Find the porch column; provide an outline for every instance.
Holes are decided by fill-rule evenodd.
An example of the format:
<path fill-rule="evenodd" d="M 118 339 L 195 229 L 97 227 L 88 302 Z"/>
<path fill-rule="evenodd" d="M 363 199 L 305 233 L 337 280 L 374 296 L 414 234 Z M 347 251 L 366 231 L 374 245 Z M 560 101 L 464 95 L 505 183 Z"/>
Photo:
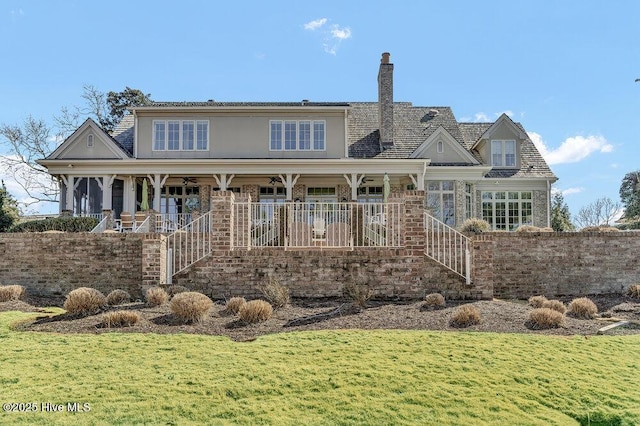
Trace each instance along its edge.
<path fill-rule="evenodd" d="M 300 176 L 298 173 L 294 178 L 292 174 L 286 174 L 286 177 L 280 174 L 279 177 L 286 188 L 286 201 L 293 201 L 293 188 Z"/>
<path fill-rule="evenodd" d="M 73 196 L 75 187 L 74 184 L 74 177 L 70 175 L 64 176 L 66 175 L 61 175 L 61 178 L 66 188 L 65 198 L 66 210 L 73 212 L 74 208 L 73 200 Z"/>
<path fill-rule="evenodd" d="M 357 192 L 358 188 L 362 183 L 362 182 L 366 174 L 363 174 L 358 177 L 357 173 L 351 173 L 350 177 L 346 174 L 343 175 L 351 189 L 351 201 L 357 201 L 357 196 L 358 196 Z"/>
<path fill-rule="evenodd" d="M 236 176 L 234 174 L 230 175 L 227 179 L 227 173 L 223 173 L 219 175 L 214 174 L 213 176 L 218 186 L 220 191 L 226 191 L 231 183 L 232 179 Z"/>
<path fill-rule="evenodd" d="M 152 176 L 151 175 L 147 175 L 154 189 L 153 210 L 159 213 L 160 209 L 161 191 L 162 187 L 165 183 L 169 176 L 170 175 L 165 175 L 163 179 L 160 174 L 157 173 Z"/>
<path fill-rule="evenodd" d="M 123 201 L 123 211 L 130 212 L 128 213 L 134 214 L 136 210 L 136 206 L 135 205 L 136 201 L 135 194 L 135 180 L 133 176 L 128 176 L 125 180 L 124 188 Z"/>
<path fill-rule="evenodd" d="M 106 175 L 101 178 L 96 178 L 97 183 L 102 191 L 102 210 L 112 210 L 112 185 L 116 175 L 108 176 L 110 175 Z"/>

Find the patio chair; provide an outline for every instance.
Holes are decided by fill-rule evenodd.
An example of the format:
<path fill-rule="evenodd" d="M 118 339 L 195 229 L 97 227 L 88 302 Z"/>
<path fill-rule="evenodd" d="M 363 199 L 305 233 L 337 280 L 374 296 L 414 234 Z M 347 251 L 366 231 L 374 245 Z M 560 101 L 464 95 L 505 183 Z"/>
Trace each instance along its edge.
<path fill-rule="evenodd" d="M 312 238 L 312 234 L 313 230 L 311 225 L 305 222 L 293 222 L 290 227 L 289 231 L 289 246 L 303 247 L 307 247 L 311 246 Z"/>
<path fill-rule="evenodd" d="M 326 231 L 327 246 L 334 247 L 351 247 L 351 232 L 350 227 L 348 223 L 340 222 L 336 222 L 328 225 Z"/>
<path fill-rule="evenodd" d="M 316 239 L 324 239 L 325 237 L 326 228 L 325 221 L 323 218 L 315 216 L 313 223 L 313 238 Z"/>
<path fill-rule="evenodd" d="M 145 212 L 139 211 L 135 213 L 135 226 L 136 228 L 140 226 L 146 219 L 147 218 L 147 214 Z"/>
<path fill-rule="evenodd" d="M 134 229 L 134 223 L 132 215 L 128 212 L 122 212 L 120 216 L 120 231 L 122 232 L 133 231 Z"/>

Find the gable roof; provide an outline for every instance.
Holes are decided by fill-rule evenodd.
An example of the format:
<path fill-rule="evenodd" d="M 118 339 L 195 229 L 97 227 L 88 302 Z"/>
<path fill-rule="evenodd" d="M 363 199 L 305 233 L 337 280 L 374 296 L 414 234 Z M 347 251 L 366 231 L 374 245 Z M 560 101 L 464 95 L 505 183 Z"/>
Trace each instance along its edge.
<path fill-rule="evenodd" d="M 90 127 L 96 135 L 113 154 L 118 158 L 127 158 L 131 157 L 130 153 L 125 150 L 120 144 L 120 143 L 107 133 L 91 118 L 87 118 L 83 124 L 81 125 L 56 148 L 46 159 L 57 159 L 79 142 L 78 136 Z"/>
<path fill-rule="evenodd" d="M 454 157 L 458 157 L 459 160 L 454 163 L 449 163 L 437 162 L 432 159 L 431 166 L 442 165 L 478 165 L 482 162 L 479 161 L 466 149 L 443 127 L 439 126 L 410 156 L 409 158 L 421 158 L 431 147 L 435 142 L 440 140 L 450 148 L 455 153 Z"/>

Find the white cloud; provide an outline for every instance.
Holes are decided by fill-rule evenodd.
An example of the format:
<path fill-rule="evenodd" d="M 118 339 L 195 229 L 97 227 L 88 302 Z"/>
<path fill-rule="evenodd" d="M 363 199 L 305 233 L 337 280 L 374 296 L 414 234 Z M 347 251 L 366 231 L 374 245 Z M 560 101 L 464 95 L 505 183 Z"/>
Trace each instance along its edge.
<path fill-rule="evenodd" d="M 332 38 L 338 39 L 341 40 L 345 40 L 351 38 L 351 32 L 350 28 L 346 27 L 345 28 L 341 28 L 337 25 L 333 25 L 331 30 L 331 34 Z"/>
<path fill-rule="evenodd" d="M 575 136 L 565 139 L 558 148 L 550 149 L 545 143 L 540 135 L 534 132 L 528 132 L 530 138 L 549 165 L 571 163 L 579 162 L 586 158 L 593 153 L 599 152 L 602 153 L 608 153 L 613 151 L 613 146 L 602 136 L 596 136 L 592 135 L 586 136 Z"/>
<path fill-rule="evenodd" d="M 483 112 L 479 112 L 474 115 L 474 122 L 489 122 L 493 121 L 489 118 L 489 116 Z"/>
<path fill-rule="evenodd" d="M 562 195 L 564 196 L 574 194 L 582 193 L 585 189 L 586 188 L 580 187 L 575 187 L 573 188 L 568 188 L 564 190 L 561 191 Z"/>
<path fill-rule="evenodd" d="M 322 40 L 322 45 L 324 52 L 335 56 L 342 42 L 351 38 L 353 33 L 349 27 L 342 27 L 338 24 L 334 24 L 327 27 L 324 26 L 328 22 L 328 18 L 320 18 L 303 24 L 303 29 L 314 32 L 319 29 L 318 33 Z"/>
<path fill-rule="evenodd" d="M 309 22 L 305 24 L 304 25 L 304 29 L 307 30 L 313 31 L 320 28 L 327 22 L 327 18 L 321 18 Z"/>

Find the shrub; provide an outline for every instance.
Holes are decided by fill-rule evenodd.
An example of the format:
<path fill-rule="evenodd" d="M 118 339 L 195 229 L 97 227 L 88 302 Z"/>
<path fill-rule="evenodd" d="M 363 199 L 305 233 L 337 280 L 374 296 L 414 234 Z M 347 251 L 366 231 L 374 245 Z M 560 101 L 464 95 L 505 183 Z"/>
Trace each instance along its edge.
<path fill-rule="evenodd" d="M 128 303 L 130 302 L 131 298 L 130 294 L 126 290 L 116 289 L 109 293 L 106 298 L 107 305 L 113 306 Z"/>
<path fill-rule="evenodd" d="M 18 285 L 8 285 L 6 286 L 0 286 L 0 302 L 5 302 L 13 300 L 18 300 L 22 299 L 26 294 L 26 290 L 24 286 Z"/>
<path fill-rule="evenodd" d="M 564 314 L 566 312 L 566 308 L 564 304 L 561 301 L 557 300 L 547 300 L 542 304 L 542 308 L 548 308 L 556 311 L 560 313 L 560 314 Z"/>
<path fill-rule="evenodd" d="M 179 285 L 171 285 L 167 287 L 166 291 L 171 299 L 172 298 L 177 294 L 190 291 L 189 289 L 183 286 Z"/>
<path fill-rule="evenodd" d="M 113 311 L 105 313 L 102 317 L 101 326 L 109 328 L 114 327 L 126 327 L 135 325 L 140 319 L 140 315 L 136 312 L 130 311 Z"/>
<path fill-rule="evenodd" d="M 344 296 L 351 300 L 354 306 L 360 307 L 364 307 L 367 301 L 371 298 L 372 294 L 367 284 L 359 280 L 347 280 L 343 287 L 343 292 Z"/>
<path fill-rule="evenodd" d="M 15 225 L 8 232 L 39 232 L 52 231 L 75 232 L 89 232 L 99 223 L 98 219 L 90 217 L 71 217 L 66 216 L 62 217 L 59 217 L 25 222 Z"/>
<path fill-rule="evenodd" d="M 621 231 L 617 228 L 612 226 L 602 225 L 598 225 L 600 226 L 588 226 L 581 229 L 580 228 L 580 232 L 617 232 Z"/>
<path fill-rule="evenodd" d="M 225 307 L 226 311 L 233 314 L 237 314 L 242 306 L 246 304 L 247 303 L 244 297 L 231 297 L 227 302 Z"/>
<path fill-rule="evenodd" d="M 238 313 L 241 320 L 247 323 L 254 323 L 268 320 L 271 316 L 273 312 L 272 306 L 267 302 L 263 300 L 253 300 L 246 303 L 241 306 Z"/>
<path fill-rule="evenodd" d="M 542 295 L 537 295 L 539 296 L 533 296 L 528 299 L 528 304 L 534 308 L 541 308 L 546 301 L 548 301 L 546 297 Z"/>
<path fill-rule="evenodd" d="M 290 302 L 289 290 L 287 287 L 281 284 L 277 280 L 270 278 L 268 283 L 261 286 L 259 288 L 265 298 L 271 305 L 277 309 L 286 306 Z"/>
<path fill-rule="evenodd" d="M 556 328 L 562 325 L 563 319 L 563 314 L 555 310 L 548 308 L 539 308 L 532 310 L 529 314 L 529 324 L 530 328 L 537 329 L 541 329 Z"/>
<path fill-rule="evenodd" d="M 577 318 L 586 319 L 593 319 L 598 311 L 597 307 L 593 301 L 585 297 L 573 299 L 569 304 L 567 312 L 571 315 Z"/>
<path fill-rule="evenodd" d="M 464 221 L 460 227 L 460 232 L 467 233 L 480 233 L 489 231 L 491 228 L 490 224 L 486 221 L 481 219 L 475 218 L 469 218 Z"/>
<path fill-rule="evenodd" d="M 170 307 L 173 314 L 182 320 L 190 323 L 203 321 L 208 315 L 209 311 L 213 305 L 212 300 L 204 294 L 196 292 L 191 292 L 187 291 L 176 294 L 171 300 Z"/>
<path fill-rule="evenodd" d="M 640 284 L 634 284 L 629 287 L 627 291 L 627 295 L 633 298 L 639 298 L 640 300 Z"/>
<path fill-rule="evenodd" d="M 480 313 L 477 308 L 471 305 L 463 305 L 455 310 L 450 321 L 450 325 L 454 327 L 460 328 L 467 327 L 473 325 L 479 324 L 481 318 Z"/>
<path fill-rule="evenodd" d="M 169 297 L 166 291 L 159 287 L 152 287 L 147 290 L 146 295 L 147 304 L 152 307 L 156 306 L 160 306 L 168 301 Z"/>
<path fill-rule="evenodd" d="M 93 288 L 81 287 L 70 292 L 66 297 L 63 307 L 68 313 L 75 314 L 82 314 L 86 315 L 93 314 L 97 312 L 106 305 L 106 297 L 99 291 Z"/>
<path fill-rule="evenodd" d="M 438 293 L 433 293 L 426 295 L 424 299 L 423 308 L 430 309 L 437 309 L 444 308 L 446 304 L 444 297 Z"/>

